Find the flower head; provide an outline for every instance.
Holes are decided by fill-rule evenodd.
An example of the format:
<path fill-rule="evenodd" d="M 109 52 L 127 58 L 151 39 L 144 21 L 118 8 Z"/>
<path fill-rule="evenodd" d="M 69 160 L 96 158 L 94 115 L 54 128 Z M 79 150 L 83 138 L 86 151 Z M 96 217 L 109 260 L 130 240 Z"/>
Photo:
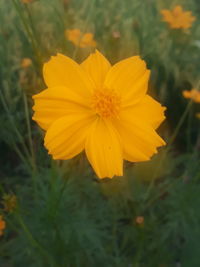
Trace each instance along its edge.
<path fill-rule="evenodd" d="M 78 29 L 74 29 L 70 30 L 66 30 L 65 32 L 66 38 L 70 41 L 76 46 L 83 47 L 81 48 L 90 47 L 96 47 L 96 41 L 92 38 L 94 38 L 93 34 L 88 32 L 89 33 L 83 33 Z"/>
<path fill-rule="evenodd" d="M 192 99 L 194 102 L 199 103 L 200 103 L 200 91 L 195 89 L 193 89 L 189 91 L 188 90 L 184 90 L 182 93 L 184 98 L 188 99 Z"/>
<path fill-rule="evenodd" d="M 190 11 L 183 11 L 182 7 L 179 5 L 177 5 L 171 10 L 164 9 L 160 11 L 163 16 L 163 21 L 167 22 L 172 29 L 187 29 L 191 27 L 193 22 L 196 18 L 194 17 Z"/>
<path fill-rule="evenodd" d="M 4 230 L 6 226 L 6 222 L 4 221 L 2 216 L 0 216 L 0 236 L 3 235 L 3 230 Z"/>
<path fill-rule="evenodd" d="M 123 159 L 133 162 L 144 161 L 149 160 L 151 156 L 157 152 L 157 147 L 165 145 L 165 143 L 156 132 L 155 130 L 165 118 L 164 113 L 165 108 L 147 94 L 149 76 L 150 72 L 146 67 L 145 62 L 138 56 L 134 56 L 121 61 L 112 66 L 100 52 L 96 51 L 87 58 L 82 64 L 78 64 L 68 57 L 59 54 L 46 63 L 43 70 L 45 82 L 48 88 L 42 92 L 33 96 L 35 104 L 33 108 L 35 112 L 33 118 L 46 132 L 44 144 L 54 159 L 69 159 L 85 150 L 88 159 L 97 174 L 100 178 L 107 177 L 119 176 L 123 175 Z"/>
<path fill-rule="evenodd" d="M 29 58 L 23 58 L 21 62 L 21 66 L 22 68 L 26 68 L 32 65 L 32 60 Z"/>
<path fill-rule="evenodd" d="M 140 224 L 139 225 L 144 223 L 144 217 L 142 216 L 137 216 L 135 220 L 136 224 Z"/>

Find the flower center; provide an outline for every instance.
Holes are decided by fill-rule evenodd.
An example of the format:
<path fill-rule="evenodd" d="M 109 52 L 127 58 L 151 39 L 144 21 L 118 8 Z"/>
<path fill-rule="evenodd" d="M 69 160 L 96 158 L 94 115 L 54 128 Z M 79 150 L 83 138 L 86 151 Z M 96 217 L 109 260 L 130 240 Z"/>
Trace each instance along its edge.
<path fill-rule="evenodd" d="M 121 103 L 121 98 L 114 90 L 104 89 L 102 90 L 96 90 L 93 95 L 92 100 L 92 107 L 96 112 L 98 114 L 102 117 L 105 118 L 117 116 L 117 115 L 119 112 L 120 107 Z"/>

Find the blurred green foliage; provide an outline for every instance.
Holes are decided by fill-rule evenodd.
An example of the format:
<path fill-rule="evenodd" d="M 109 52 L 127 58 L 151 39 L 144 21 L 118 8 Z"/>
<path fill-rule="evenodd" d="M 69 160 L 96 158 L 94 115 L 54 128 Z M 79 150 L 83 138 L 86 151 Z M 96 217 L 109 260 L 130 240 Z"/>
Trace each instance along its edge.
<path fill-rule="evenodd" d="M 27 266 L 65 266 L 70 267 L 83 266 L 156 267 L 173 266 L 200 267 L 199 227 L 200 221 L 199 204 L 200 182 L 199 151 L 200 146 L 199 121 L 194 115 L 199 111 L 200 104 L 190 103 L 182 97 L 182 90 L 194 88 L 199 89 L 200 81 L 199 73 L 200 65 L 200 41 L 199 2 L 194 0 L 187 1 L 137 0 L 36 0 L 24 5 L 20 0 L 0 0 L 0 119 L 1 129 L 0 134 L 1 164 L 0 175 L 0 189 L 2 196 L 6 193 L 15 193 L 17 197 L 17 208 L 9 214 L 1 205 L 1 211 L 7 223 L 5 233 L 0 239 L 0 266 L 22 267 Z M 95 177 L 83 154 L 73 160 L 65 162 L 52 162 L 43 146 L 43 134 L 31 119 L 32 95 L 45 88 L 42 76 L 42 64 L 55 54 L 61 52 L 80 62 L 88 56 L 92 49 L 75 47 L 65 37 L 64 30 L 78 28 L 85 32 L 92 32 L 97 43 L 97 48 L 113 63 L 126 57 L 139 54 L 145 59 L 151 71 L 150 93 L 167 107 L 167 121 L 160 129 L 161 133 L 168 142 L 168 146 L 159 153 L 150 162 L 134 164 L 126 163 L 124 177 L 99 180 Z M 190 10 L 197 19 L 188 31 L 170 29 L 168 25 L 162 21 L 160 10 L 164 8 L 169 9 L 180 3 L 185 10 Z M 33 63 L 24 69 L 21 64 L 23 58 L 30 58 Z M 137 216 L 144 216 L 144 223 L 138 224 L 136 220 Z"/>

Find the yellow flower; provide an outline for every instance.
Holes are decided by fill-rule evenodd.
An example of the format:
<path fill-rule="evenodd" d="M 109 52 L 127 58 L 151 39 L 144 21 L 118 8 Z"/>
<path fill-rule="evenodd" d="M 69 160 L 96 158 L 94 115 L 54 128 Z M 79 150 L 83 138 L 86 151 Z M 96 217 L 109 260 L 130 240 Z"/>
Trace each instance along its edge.
<path fill-rule="evenodd" d="M 100 52 L 96 51 L 87 58 L 82 64 L 78 64 L 68 57 L 61 54 L 51 58 L 51 60 L 44 65 L 43 72 L 45 82 L 48 88 L 42 92 L 33 96 L 35 104 L 33 108 L 35 112 L 33 118 L 46 132 L 44 144 L 54 159 L 70 159 L 85 150 L 88 159 L 99 178 L 108 177 L 112 178 L 115 174 L 119 176 L 123 175 L 123 159 L 133 162 L 144 161 L 149 160 L 152 155 L 158 152 L 156 148 L 165 144 L 155 130 L 165 118 L 164 113 L 165 108 L 147 94 L 148 82 L 150 71 L 147 70 L 145 62 L 138 56 L 134 56 L 121 61 L 111 67 L 110 63 L 107 60 Z"/>
<path fill-rule="evenodd" d="M 163 21 L 167 22 L 172 29 L 187 29 L 191 27 L 193 22 L 196 18 L 194 17 L 190 11 L 183 11 L 182 7 L 180 5 L 176 5 L 172 11 L 165 9 L 161 10 L 161 14 L 163 15 Z"/>
<path fill-rule="evenodd" d="M 3 230 L 4 230 L 6 226 L 6 222 L 4 221 L 2 216 L 0 216 L 0 236 L 3 235 Z"/>
<path fill-rule="evenodd" d="M 78 29 L 74 29 L 72 30 L 66 30 L 65 32 L 66 38 L 70 41 L 75 45 L 83 48 L 88 47 L 96 47 L 96 42 L 93 38 L 93 34 L 91 33 L 83 33 Z"/>
<path fill-rule="evenodd" d="M 6 194 L 3 196 L 3 200 L 2 203 L 4 206 L 4 210 L 7 212 L 12 212 L 15 208 L 17 203 L 17 199 L 15 195 L 13 194 Z"/>
<path fill-rule="evenodd" d="M 182 93 L 184 98 L 191 99 L 195 102 L 198 103 L 200 103 L 200 91 L 195 89 L 193 89 L 189 91 L 188 90 L 184 90 Z"/>
<path fill-rule="evenodd" d="M 32 65 L 32 60 L 29 58 L 23 58 L 21 62 L 21 66 L 22 68 L 26 68 Z"/>

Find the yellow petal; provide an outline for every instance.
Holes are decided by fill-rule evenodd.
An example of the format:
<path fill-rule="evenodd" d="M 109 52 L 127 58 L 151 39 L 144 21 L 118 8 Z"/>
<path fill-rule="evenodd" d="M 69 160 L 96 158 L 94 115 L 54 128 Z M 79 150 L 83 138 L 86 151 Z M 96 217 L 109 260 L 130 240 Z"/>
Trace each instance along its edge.
<path fill-rule="evenodd" d="M 151 71 L 147 70 L 146 71 L 142 77 L 135 82 L 134 86 L 134 90 L 131 90 L 126 94 L 122 96 L 122 105 L 124 108 L 130 106 L 130 105 L 134 105 L 139 102 L 143 99 L 145 95 L 144 92 L 146 93 L 148 89 L 148 84 L 149 80 L 150 72 Z"/>
<path fill-rule="evenodd" d="M 127 114 L 123 114 L 123 116 L 121 115 L 120 119 L 113 122 L 119 133 L 122 141 L 123 150 L 125 159 L 132 162 L 136 162 L 149 160 L 151 156 L 157 152 L 157 147 L 165 145 L 165 143 L 159 135 L 155 131 L 152 126 L 145 121 L 142 120 L 142 118 L 127 116 Z"/>
<path fill-rule="evenodd" d="M 105 88 L 114 89 L 126 99 L 127 95 L 131 96 L 131 97 L 135 103 L 136 102 L 140 100 L 145 94 L 147 90 L 148 79 L 149 75 L 149 71 L 147 70 L 145 62 L 138 56 L 135 56 L 121 61 L 113 66 L 112 67 L 109 71 L 106 77 L 105 84 L 104 82 Z"/>
<path fill-rule="evenodd" d="M 169 22 L 169 23 L 173 22 L 174 19 L 171 11 L 164 9 L 160 11 L 162 12 L 161 13 L 163 16 L 163 21 Z"/>
<path fill-rule="evenodd" d="M 191 98 L 192 98 L 194 102 L 199 103 L 200 103 L 200 91 L 196 89 L 192 89 L 191 92 Z"/>
<path fill-rule="evenodd" d="M 161 106 L 159 102 L 158 102 L 148 95 L 146 95 L 142 100 L 135 105 L 130 106 L 126 108 L 121 111 L 121 114 L 123 114 L 123 118 L 125 116 L 129 118 L 131 120 L 133 120 L 133 118 L 140 118 L 143 122 L 147 122 L 148 124 L 152 125 L 154 129 L 158 128 L 159 126 L 165 118 L 164 112 L 166 109 L 165 107 Z"/>
<path fill-rule="evenodd" d="M 65 34 L 67 38 L 67 39 L 74 43 L 76 45 L 78 45 L 80 41 L 81 35 L 82 35 L 80 30 L 78 29 L 74 29 L 70 30 L 66 30 L 65 33 Z"/>
<path fill-rule="evenodd" d="M 182 6 L 178 5 L 176 6 L 175 6 L 172 12 L 173 12 L 174 16 L 177 16 L 182 14 L 183 12 Z"/>
<path fill-rule="evenodd" d="M 118 134 L 114 128 L 113 128 L 112 124 L 99 118 L 93 126 L 87 138 L 86 143 L 86 154 L 88 159 L 95 171 L 99 178 L 109 177 L 111 178 L 115 175 L 119 176 L 123 175 L 123 163 L 121 147 L 120 139 Z"/>
<path fill-rule="evenodd" d="M 102 89 L 105 78 L 111 66 L 107 59 L 97 50 L 92 54 L 81 64 L 82 67 L 87 73 L 93 81 L 95 85 L 96 89 Z"/>
<path fill-rule="evenodd" d="M 189 99 L 187 98 L 191 98 L 191 91 L 185 90 L 183 90 L 182 93 L 183 97 Z"/>
<path fill-rule="evenodd" d="M 197 89 L 193 89 L 189 91 L 186 90 L 182 91 L 183 97 L 187 98 L 191 98 L 194 102 L 199 103 L 200 103 L 200 91 L 197 90 Z"/>
<path fill-rule="evenodd" d="M 84 98 L 77 94 L 72 90 L 66 87 L 52 87 L 54 88 L 49 88 L 45 90 L 40 93 L 33 96 L 35 104 L 33 107 L 34 113 L 33 120 L 37 121 L 37 122 L 43 129 L 47 130 L 50 125 L 56 120 L 66 115 L 86 112 L 90 112 L 90 99 Z"/>
<path fill-rule="evenodd" d="M 88 75 L 82 69 L 79 64 L 78 64 L 70 58 L 61 54 L 56 55 L 58 56 L 51 57 L 50 61 L 44 64 L 43 70 L 44 80 L 48 87 L 63 86 L 73 89 L 76 93 L 87 97 L 91 92 L 94 86 L 94 85 Z"/>
<path fill-rule="evenodd" d="M 89 130 L 92 124 L 95 120 L 96 116 L 89 116 L 86 114 L 74 114 L 72 115 L 65 116 L 55 121 L 50 127 L 47 131 L 45 138 L 45 146 L 48 150 L 49 154 L 51 154 L 54 159 L 69 159 L 75 156 L 84 150 L 85 142 Z"/>

